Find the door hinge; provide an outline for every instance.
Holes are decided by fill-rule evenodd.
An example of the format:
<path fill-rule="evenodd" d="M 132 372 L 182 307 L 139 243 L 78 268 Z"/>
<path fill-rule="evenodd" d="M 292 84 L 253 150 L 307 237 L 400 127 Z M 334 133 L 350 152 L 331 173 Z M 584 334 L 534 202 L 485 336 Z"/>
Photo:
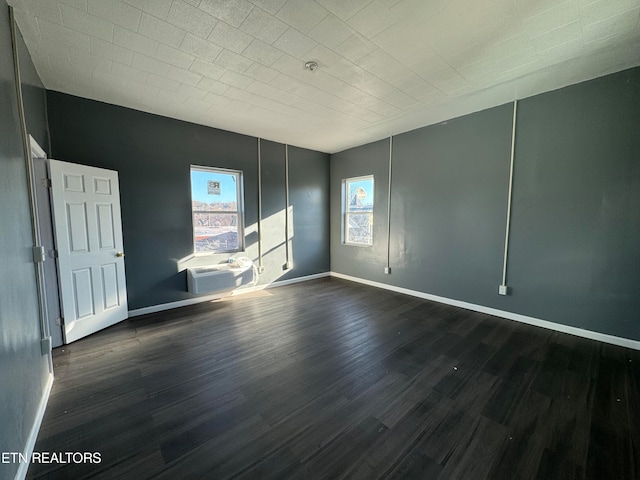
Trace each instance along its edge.
<path fill-rule="evenodd" d="M 61 317 L 57 317 L 55 321 L 56 325 L 61 326 L 63 325 L 63 318 Z"/>
<path fill-rule="evenodd" d="M 51 188 L 52 186 L 52 184 L 51 179 L 47 178 L 42 178 L 41 181 L 42 186 L 46 188 Z"/>
<path fill-rule="evenodd" d="M 49 257 L 54 259 L 58 258 L 58 251 L 55 249 L 51 249 L 53 250 L 49 250 Z"/>
<path fill-rule="evenodd" d="M 41 263 L 45 262 L 46 258 L 46 255 L 44 246 L 34 246 L 33 249 L 33 262 L 36 263 Z"/>

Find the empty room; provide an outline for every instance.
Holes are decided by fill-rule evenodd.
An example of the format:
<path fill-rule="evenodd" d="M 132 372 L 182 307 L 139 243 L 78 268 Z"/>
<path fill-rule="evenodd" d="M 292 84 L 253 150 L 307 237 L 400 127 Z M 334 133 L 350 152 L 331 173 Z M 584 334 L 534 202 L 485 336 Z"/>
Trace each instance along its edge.
<path fill-rule="evenodd" d="M 639 479 L 640 471 L 640 0 L 0 0 L 0 479 L 414 479 L 418 480 Z"/>

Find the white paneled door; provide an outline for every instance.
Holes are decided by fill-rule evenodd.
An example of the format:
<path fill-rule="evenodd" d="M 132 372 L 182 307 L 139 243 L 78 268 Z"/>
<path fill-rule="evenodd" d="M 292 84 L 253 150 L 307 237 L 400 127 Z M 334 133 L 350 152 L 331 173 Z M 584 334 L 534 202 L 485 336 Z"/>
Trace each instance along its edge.
<path fill-rule="evenodd" d="M 72 342 L 127 318 L 128 314 L 118 177 L 118 172 L 49 159 L 51 184 L 53 216 L 58 258 L 59 277 L 64 324 L 65 343 Z"/>

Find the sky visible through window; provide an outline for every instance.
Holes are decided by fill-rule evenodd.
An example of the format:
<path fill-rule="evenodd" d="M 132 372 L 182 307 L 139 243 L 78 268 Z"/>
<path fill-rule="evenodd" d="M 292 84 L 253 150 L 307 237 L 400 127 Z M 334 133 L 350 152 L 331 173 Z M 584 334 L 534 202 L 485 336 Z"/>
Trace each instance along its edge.
<path fill-rule="evenodd" d="M 345 190 L 343 194 L 347 196 L 345 206 L 343 225 L 343 238 L 345 243 L 359 245 L 373 245 L 373 218 L 374 196 L 374 181 L 373 176 L 366 177 L 349 179 L 345 180 Z"/>
<path fill-rule="evenodd" d="M 213 202 L 220 203 L 236 202 L 237 198 L 237 187 L 235 175 L 212 172 L 201 171 L 192 169 L 191 173 L 192 187 L 192 200 L 209 204 Z M 209 193 L 208 181 L 215 181 L 220 182 L 220 194 L 215 194 Z"/>
<path fill-rule="evenodd" d="M 362 207 L 367 206 L 372 206 L 374 200 L 373 181 L 372 177 L 360 180 L 349 180 L 349 208 L 357 205 Z M 364 198 L 361 193 L 359 196 L 357 192 L 361 192 L 364 191 Z"/>

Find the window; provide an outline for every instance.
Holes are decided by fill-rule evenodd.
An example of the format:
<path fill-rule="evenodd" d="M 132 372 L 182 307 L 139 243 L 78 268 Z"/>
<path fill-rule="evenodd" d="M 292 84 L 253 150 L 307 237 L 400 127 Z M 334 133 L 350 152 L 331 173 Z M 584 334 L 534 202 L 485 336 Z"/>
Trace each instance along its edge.
<path fill-rule="evenodd" d="M 243 195 L 242 172 L 238 171 L 196 166 L 191 166 L 191 187 L 193 230 L 194 236 L 194 250 L 196 254 L 235 252 L 244 250 L 243 215 L 243 208 L 242 203 Z"/>
<path fill-rule="evenodd" d="M 369 246 L 373 244 L 373 217 L 374 195 L 374 180 L 373 175 L 343 180 L 343 241 L 345 244 Z"/>

